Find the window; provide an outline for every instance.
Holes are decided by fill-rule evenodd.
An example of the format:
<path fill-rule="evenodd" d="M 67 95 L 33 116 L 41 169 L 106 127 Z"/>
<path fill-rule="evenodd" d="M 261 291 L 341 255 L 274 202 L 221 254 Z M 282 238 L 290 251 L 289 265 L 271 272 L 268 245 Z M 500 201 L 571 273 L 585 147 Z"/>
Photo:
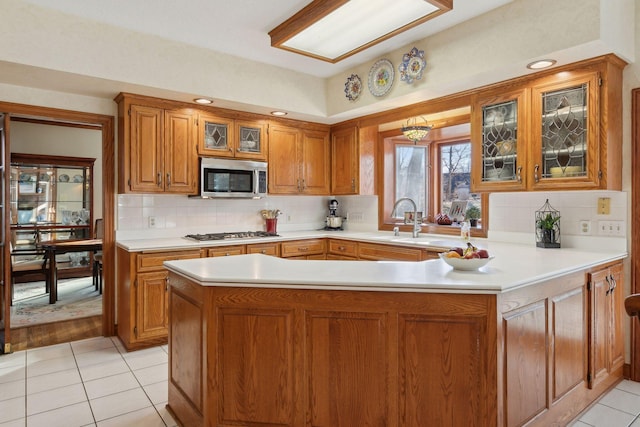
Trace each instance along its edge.
<path fill-rule="evenodd" d="M 397 144 L 395 148 L 395 156 L 396 186 L 395 190 L 396 200 L 403 198 L 409 198 L 415 202 L 419 212 L 426 212 L 427 210 L 428 162 L 428 156 L 427 147 L 401 144 Z M 403 212 L 413 211 L 413 206 L 408 202 L 404 202 L 398 205 L 393 218 L 404 218 Z"/>
<path fill-rule="evenodd" d="M 488 197 L 482 194 L 470 192 L 472 162 L 471 157 L 471 143 L 469 137 L 470 125 L 466 123 L 446 128 L 432 130 L 427 139 L 416 144 L 408 143 L 406 139 L 397 135 L 397 131 L 389 131 L 382 134 L 384 138 L 383 182 L 381 206 L 382 223 L 380 229 L 389 229 L 408 222 L 405 213 L 413 212 L 413 205 L 407 201 L 397 202 L 397 210 L 393 211 L 394 206 L 399 199 L 409 198 L 416 203 L 419 219 L 422 213 L 423 231 L 446 234 L 458 234 L 460 224 L 444 225 L 437 224 L 436 217 L 441 213 L 449 215 L 452 220 L 468 219 L 472 217 L 479 219 L 472 228 L 472 234 L 478 236 L 486 236 L 486 226 L 482 221 Z M 452 212 L 452 206 L 458 213 Z"/>

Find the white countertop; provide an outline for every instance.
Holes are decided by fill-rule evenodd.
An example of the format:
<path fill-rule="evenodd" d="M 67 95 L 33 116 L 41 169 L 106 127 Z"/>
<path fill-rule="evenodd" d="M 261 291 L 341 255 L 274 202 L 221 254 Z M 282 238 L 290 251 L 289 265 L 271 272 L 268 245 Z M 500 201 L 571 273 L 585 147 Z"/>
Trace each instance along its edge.
<path fill-rule="evenodd" d="M 456 271 L 439 259 L 419 262 L 375 261 L 291 260 L 258 254 L 184 260 L 165 262 L 165 266 L 171 271 L 189 278 L 204 286 L 264 287 L 409 292 L 444 292 L 497 293 L 529 285 L 612 261 L 626 258 L 627 253 L 619 251 L 593 251 L 573 249 L 549 249 L 537 248 L 534 244 L 526 245 L 484 241 L 476 239 L 473 244 L 487 249 L 494 258 L 489 264 L 476 271 Z M 453 243 L 462 246 L 460 239 L 451 238 L 445 242 L 442 238 L 426 235 L 421 240 L 408 237 L 409 243 L 388 238 L 390 233 L 347 233 L 338 235 L 324 232 L 297 232 L 276 239 L 286 240 L 315 237 L 334 237 L 381 242 L 385 238 L 388 243 L 430 247 L 452 246 L 444 243 Z M 197 247 L 203 245 L 189 242 L 186 247 Z M 251 239 L 251 243 L 268 239 Z"/>

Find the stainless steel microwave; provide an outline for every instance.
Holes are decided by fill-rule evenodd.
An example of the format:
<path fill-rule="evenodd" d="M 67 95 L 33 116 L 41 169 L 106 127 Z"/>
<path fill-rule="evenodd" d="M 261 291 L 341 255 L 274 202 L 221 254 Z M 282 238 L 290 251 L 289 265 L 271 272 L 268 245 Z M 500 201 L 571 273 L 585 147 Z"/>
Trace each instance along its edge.
<path fill-rule="evenodd" d="M 260 198 L 266 196 L 267 192 L 267 163 L 263 162 L 244 160 L 224 159 L 200 157 L 200 192 L 199 196 L 205 198 Z"/>

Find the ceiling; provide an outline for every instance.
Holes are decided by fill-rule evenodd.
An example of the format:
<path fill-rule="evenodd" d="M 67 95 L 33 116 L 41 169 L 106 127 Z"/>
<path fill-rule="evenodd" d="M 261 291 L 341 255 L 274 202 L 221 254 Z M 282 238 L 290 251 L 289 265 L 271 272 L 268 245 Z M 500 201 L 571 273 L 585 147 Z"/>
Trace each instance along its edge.
<path fill-rule="evenodd" d="M 376 59 L 389 52 L 487 12 L 513 0 L 454 0 L 454 9 L 434 19 L 389 39 L 335 64 L 330 63 L 271 47 L 268 32 L 308 4 L 311 0 L 190 0 L 186 8 L 185 3 L 172 0 L 83 0 L 79 2 L 75 0 L 24 0 L 28 3 L 112 25 L 228 54 L 233 55 L 319 77 L 334 76 L 359 64 Z"/>

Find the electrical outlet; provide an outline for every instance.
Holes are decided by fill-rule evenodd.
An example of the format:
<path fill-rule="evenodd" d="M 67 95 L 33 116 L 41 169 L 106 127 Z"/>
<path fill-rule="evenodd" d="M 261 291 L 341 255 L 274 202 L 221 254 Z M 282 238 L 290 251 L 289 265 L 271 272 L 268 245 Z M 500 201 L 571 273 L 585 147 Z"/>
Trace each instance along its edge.
<path fill-rule="evenodd" d="M 148 227 L 151 228 L 156 228 L 156 218 L 153 216 L 149 216 L 148 219 Z"/>
<path fill-rule="evenodd" d="M 579 234 L 584 235 L 590 235 L 591 233 L 591 222 L 588 220 L 581 220 L 579 224 Z"/>

